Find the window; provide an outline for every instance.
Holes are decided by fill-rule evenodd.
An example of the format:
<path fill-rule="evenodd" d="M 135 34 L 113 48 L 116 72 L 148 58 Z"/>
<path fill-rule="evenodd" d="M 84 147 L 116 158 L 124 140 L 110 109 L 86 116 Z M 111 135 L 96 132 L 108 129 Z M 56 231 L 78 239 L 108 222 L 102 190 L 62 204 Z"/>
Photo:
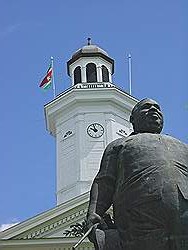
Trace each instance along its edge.
<path fill-rule="evenodd" d="M 81 67 L 79 66 L 77 66 L 74 71 L 74 84 L 81 83 Z"/>
<path fill-rule="evenodd" d="M 88 64 L 87 64 L 86 68 L 86 72 L 87 82 L 97 82 L 97 74 L 96 65 L 94 63 L 90 63 Z"/>
<path fill-rule="evenodd" d="M 109 82 L 109 73 L 107 68 L 103 65 L 102 68 L 102 81 L 105 82 Z"/>

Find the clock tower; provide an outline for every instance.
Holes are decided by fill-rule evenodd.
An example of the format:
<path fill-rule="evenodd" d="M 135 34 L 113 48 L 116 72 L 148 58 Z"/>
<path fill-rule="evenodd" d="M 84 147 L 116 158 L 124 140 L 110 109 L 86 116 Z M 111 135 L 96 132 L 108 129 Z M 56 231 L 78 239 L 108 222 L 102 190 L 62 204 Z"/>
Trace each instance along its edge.
<path fill-rule="evenodd" d="M 114 73 L 114 60 L 108 56 L 107 52 L 95 45 L 92 45 L 88 39 L 88 44 L 75 52 L 67 63 L 67 72 L 71 79 L 72 85 L 69 89 L 60 94 L 53 100 L 49 103 L 45 105 L 45 113 L 47 130 L 56 138 L 57 184 L 57 205 L 65 202 L 90 190 L 92 181 L 98 170 L 103 152 L 108 143 L 117 138 L 128 136 L 132 129 L 129 120 L 130 112 L 137 101 L 136 99 L 113 84 L 112 77 Z"/>

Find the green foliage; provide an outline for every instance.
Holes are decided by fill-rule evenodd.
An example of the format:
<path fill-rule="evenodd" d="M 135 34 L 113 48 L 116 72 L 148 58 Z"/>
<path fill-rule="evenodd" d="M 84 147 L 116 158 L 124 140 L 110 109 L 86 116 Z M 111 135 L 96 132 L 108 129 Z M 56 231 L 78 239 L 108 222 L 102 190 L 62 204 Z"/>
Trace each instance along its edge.
<path fill-rule="evenodd" d="M 66 236 L 64 237 L 82 237 L 86 231 L 86 221 L 82 221 L 84 222 L 73 224 L 74 225 L 70 225 L 70 230 L 64 230 L 66 231 L 62 234 Z"/>

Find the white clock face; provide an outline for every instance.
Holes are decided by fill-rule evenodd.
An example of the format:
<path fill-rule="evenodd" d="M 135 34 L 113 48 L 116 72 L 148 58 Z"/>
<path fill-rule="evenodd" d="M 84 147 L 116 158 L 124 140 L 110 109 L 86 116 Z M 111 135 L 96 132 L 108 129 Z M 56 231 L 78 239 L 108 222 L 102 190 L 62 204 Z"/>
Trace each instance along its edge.
<path fill-rule="evenodd" d="M 87 131 L 88 135 L 94 138 L 98 138 L 102 136 L 104 132 L 104 129 L 102 125 L 98 123 L 95 123 L 91 124 L 88 126 Z"/>

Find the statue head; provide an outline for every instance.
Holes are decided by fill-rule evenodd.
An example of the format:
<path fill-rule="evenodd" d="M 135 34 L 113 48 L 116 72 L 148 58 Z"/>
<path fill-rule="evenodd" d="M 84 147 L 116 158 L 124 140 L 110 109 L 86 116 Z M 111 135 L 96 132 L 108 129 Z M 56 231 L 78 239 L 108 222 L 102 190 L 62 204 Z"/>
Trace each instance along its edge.
<path fill-rule="evenodd" d="M 162 131 L 163 125 L 163 115 L 160 108 L 159 104 L 155 101 L 151 99 L 145 98 L 137 103 L 131 112 L 130 121 L 132 123 L 133 127 L 135 133 L 142 133 L 146 132 L 151 133 L 158 133 L 158 134 Z"/>

